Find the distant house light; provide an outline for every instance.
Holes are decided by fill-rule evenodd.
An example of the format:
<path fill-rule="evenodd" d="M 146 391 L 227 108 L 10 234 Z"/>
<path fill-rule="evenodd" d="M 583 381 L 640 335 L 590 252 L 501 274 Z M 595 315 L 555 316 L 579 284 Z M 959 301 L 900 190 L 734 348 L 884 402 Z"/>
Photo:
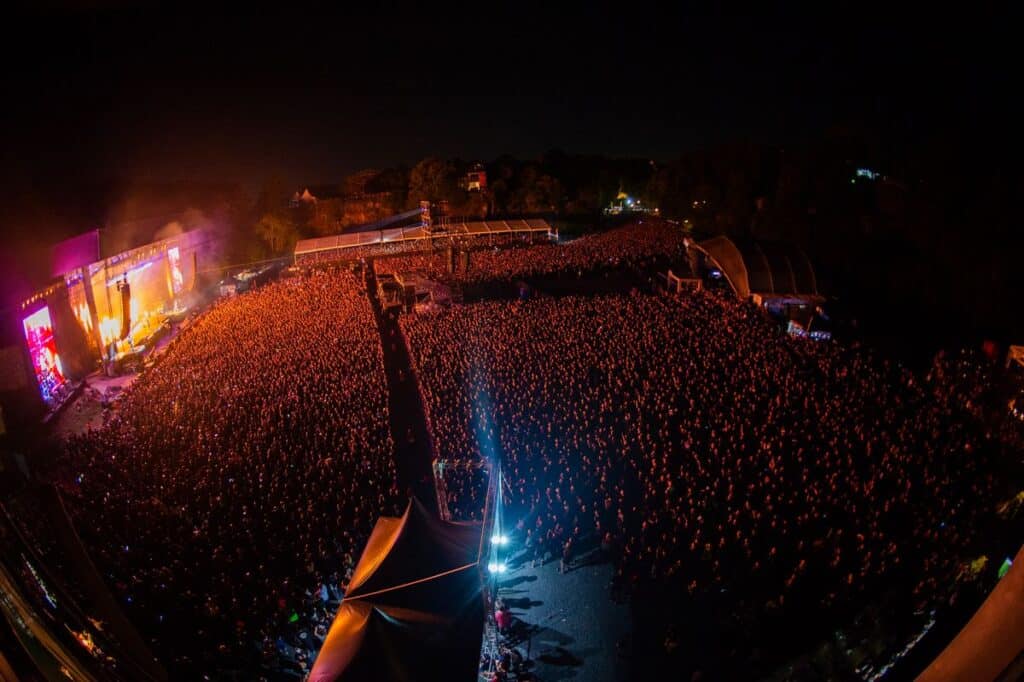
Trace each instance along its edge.
<path fill-rule="evenodd" d="M 856 177 L 866 178 L 870 180 L 875 180 L 879 178 L 880 174 L 869 169 L 865 168 L 858 168 L 856 171 Z"/>

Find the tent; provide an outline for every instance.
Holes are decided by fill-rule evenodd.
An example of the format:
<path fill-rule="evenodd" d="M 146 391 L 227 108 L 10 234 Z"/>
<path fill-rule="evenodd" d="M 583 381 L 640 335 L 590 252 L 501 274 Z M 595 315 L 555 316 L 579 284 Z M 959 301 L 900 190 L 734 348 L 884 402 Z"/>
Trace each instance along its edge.
<path fill-rule="evenodd" d="M 543 219 L 519 219 L 448 223 L 443 226 L 436 225 L 432 228 L 421 222 L 406 226 L 384 228 L 395 220 L 406 219 L 420 211 L 416 209 L 371 224 L 349 230 L 342 234 L 297 241 L 294 252 L 297 263 L 303 257 L 329 251 L 338 251 L 338 257 L 343 258 L 341 251 L 349 248 L 384 245 L 399 242 L 409 242 L 438 239 L 444 237 L 477 237 L 513 234 L 544 234 L 551 236 L 553 231 L 550 225 Z"/>
<path fill-rule="evenodd" d="M 446 522 L 431 514 L 413 497 L 402 517 L 380 517 L 357 565 L 347 591 L 310 674 L 310 682 L 325 682 L 335 680 L 476 680 L 484 619 L 482 587 L 478 564 L 481 530 L 480 524 Z"/>
<path fill-rule="evenodd" d="M 764 298 L 785 297 L 824 300 L 818 293 L 816 276 L 812 264 L 803 251 L 791 244 L 748 239 L 735 239 L 724 236 L 717 236 L 693 245 L 703 253 L 724 275 L 740 299 L 746 299 L 754 293 Z"/>
<path fill-rule="evenodd" d="M 1016 363 L 1022 368 L 1024 368 L 1024 345 L 1010 345 L 1007 355 L 1006 367 L 1010 367 L 1012 363 Z"/>
<path fill-rule="evenodd" d="M 1024 546 L 1022 546 L 1004 576 L 1000 578 L 991 592 L 969 621 L 946 648 L 916 680 L 920 682 L 980 681 L 1018 679 L 1013 670 L 1016 664 L 1016 674 L 1020 672 L 1019 662 L 1024 648 L 1024 574 Z"/>

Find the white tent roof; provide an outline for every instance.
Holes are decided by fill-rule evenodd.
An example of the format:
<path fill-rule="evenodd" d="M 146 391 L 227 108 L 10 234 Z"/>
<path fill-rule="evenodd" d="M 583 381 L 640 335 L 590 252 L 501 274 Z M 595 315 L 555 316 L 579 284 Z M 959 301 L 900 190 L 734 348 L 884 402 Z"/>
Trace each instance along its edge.
<path fill-rule="evenodd" d="M 422 226 L 355 232 L 327 237 L 302 240 L 296 244 L 295 252 L 296 256 L 326 251 L 406 241 L 411 241 L 450 236 L 479 236 L 518 233 L 549 233 L 552 229 L 546 220 L 538 219 L 514 219 L 510 220 L 462 222 L 447 225 L 441 230 L 435 229 L 431 231 Z"/>

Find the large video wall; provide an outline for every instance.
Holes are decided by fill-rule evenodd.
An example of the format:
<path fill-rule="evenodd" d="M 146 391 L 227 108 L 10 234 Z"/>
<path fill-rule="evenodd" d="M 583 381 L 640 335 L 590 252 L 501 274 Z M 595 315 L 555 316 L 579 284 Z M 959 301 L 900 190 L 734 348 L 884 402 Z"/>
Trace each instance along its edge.
<path fill-rule="evenodd" d="M 58 400 L 60 391 L 67 382 L 57 348 L 49 308 L 45 306 L 24 318 L 22 322 L 33 370 L 43 398 L 49 405 Z"/>

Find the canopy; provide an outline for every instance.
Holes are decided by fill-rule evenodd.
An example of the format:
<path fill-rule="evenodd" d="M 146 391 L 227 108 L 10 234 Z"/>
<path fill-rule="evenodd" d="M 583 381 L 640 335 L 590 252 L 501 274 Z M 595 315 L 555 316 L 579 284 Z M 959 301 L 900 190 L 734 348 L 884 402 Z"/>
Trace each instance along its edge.
<path fill-rule="evenodd" d="M 921 682 L 982 681 L 1013 678 L 1004 674 L 1024 650 L 1024 576 L 1024 545 L 1015 557 L 1009 570 L 996 584 L 992 591 L 967 624 L 946 648 L 917 679 Z"/>
<path fill-rule="evenodd" d="M 296 245 L 294 253 L 296 257 L 322 252 L 365 246 L 383 245 L 398 242 L 406 242 L 449 237 L 472 237 L 508 234 L 551 233 L 551 226 L 543 219 L 522 219 L 462 222 L 456 222 L 430 228 L 420 223 L 410 226 L 384 229 L 380 226 L 392 219 L 387 219 L 340 235 L 300 240 Z M 402 214 L 391 218 L 402 217 L 407 214 Z"/>
<path fill-rule="evenodd" d="M 814 270 L 809 260 L 802 250 L 791 244 L 717 236 L 694 245 L 701 251 L 721 270 L 739 297 L 745 299 L 753 293 L 763 297 L 784 296 L 819 298 Z"/>
<path fill-rule="evenodd" d="M 1007 356 L 1006 366 L 1009 367 L 1013 361 L 1022 367 L 1024 367 L 1024 345 L 1010 345 Z"/>
<path fill-rule="evenodd" d="M 352 580 L 310 674 L 311 682 L 338 680 L 405 680 L 424 679 L 475 680 L 477 673 L 484 615 L 478 557 L 481 533 L 481 524 L 450 523 L 435 517 L 413 497 L 402 517 L 381 517 L 374 528 L 354 572 Z"/>

